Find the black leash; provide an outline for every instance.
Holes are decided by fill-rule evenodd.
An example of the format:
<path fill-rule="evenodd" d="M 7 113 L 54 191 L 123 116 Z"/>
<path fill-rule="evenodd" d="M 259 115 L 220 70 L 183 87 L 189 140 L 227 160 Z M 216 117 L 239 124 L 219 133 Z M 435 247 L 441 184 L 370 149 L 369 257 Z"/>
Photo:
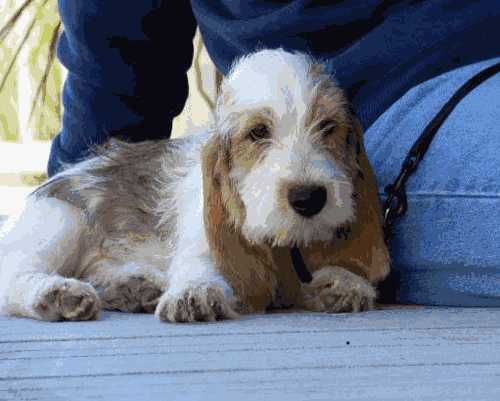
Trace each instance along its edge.
<path fill-rule="evenodd" d="M 448 117 L 462 99 L 480 84 L 500 71 L 500 63 L 497 63 L 482 70 L 471 78 L 457 90 L 454 94 L 426 127 L 411 148 L 402 164 L 402 167 L 398 176 L 394 183 L 386 186 L 384 190 L 388 196 L 384 204 L 383 213 L 384 220 L 383 225 L 385 240 L 387 244 L 394 234 L 394 224 L 397 219 L 406 213 L 407 209 L 406 183 L 408 179 L 415 171 L 420 162 L 423 158 L 437 132 Z M 301 282 L 308 283 L 312 281 L 312 277 L 297 246 L 291 247 L 291 256 L 293 267 Z"/>
<path fill-rule="evenodd" d="M 399 175 L 393 184 L 386 186 L 384 190 L 388 197 L 385 202 L 384 207 L 384 235 L 387 242 L 394 236 L 394 221 L 406 213 L 407 209 L 406 183 L 408 179 L 415 171 L 420 162 L 423 158 L 432 141 L 439 129 L 460 101 L 469 93 L 483 82 L 500 71 L 500 63 L 495 64 L 482 70 L 471 78 L 459 88 L 426 127 L 420 136 L 411 148 L 407 156 L 403 162 Z"/>

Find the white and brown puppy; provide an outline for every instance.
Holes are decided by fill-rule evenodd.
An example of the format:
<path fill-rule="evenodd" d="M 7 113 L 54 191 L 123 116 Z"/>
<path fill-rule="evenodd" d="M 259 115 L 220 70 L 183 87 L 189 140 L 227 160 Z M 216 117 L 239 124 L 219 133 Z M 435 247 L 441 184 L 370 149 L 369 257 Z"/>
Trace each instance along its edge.
<path fill-rule="evenodd" d="M 315 311 L 333 312 L 366 310 L 373 307 L 376 293 L 372 285 L 388 273 L 389 256 L 384 243 L 375 179 L 364 152 L 360 125 L 349 111 L 343 93 L 308 57 L 279 50 L 264 50 L 239 59 L 223 83 L 217 105 L 215 123 L 209 133 L 184 139 L 128 144 L 113 140 L 101 149 L 98 155 L 68 168 L 51 179 L 32 194 L 22 212 L 8 221 L 0 235 L 0 309 L 1 313 L 47 320 L 83 320 L 97 318 L 99 309 L 154 312 L 163 321 L 204 321 L 237 317 L 239 313 L 263 312 L 270 306 L 290 305 Z M 290 248 L 295 245 L 299 247 L 313 276 L 311 284 L 301 284 L 292 268 Z"/>

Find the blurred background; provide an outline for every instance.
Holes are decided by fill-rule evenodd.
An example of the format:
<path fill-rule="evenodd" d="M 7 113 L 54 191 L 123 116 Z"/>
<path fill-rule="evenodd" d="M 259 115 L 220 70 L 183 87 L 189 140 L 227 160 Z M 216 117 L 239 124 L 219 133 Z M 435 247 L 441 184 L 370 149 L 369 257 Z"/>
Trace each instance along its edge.
<path fill-rule="evenodd" d="M 59 132 L 62 113 L 61 93 L 66 73 L 56 58 L 57 39 L 62 29 L 57 7 L 57 0 L 0 0 L 0 215 L 6 215 L 17 209 L 24 201 L 25 196 L 36 186 L 46 179 L 45 171 L 50 147 L 50 140 Z M 190 93 L 183 112 L 174 120 L 172 136 L 177 137 L 199 131 L 210 122 L 216 91 L 216 69 L 207 54 L 198 31 L 194 39 L 194 52 L 193 63 L 188 74 Z"/>

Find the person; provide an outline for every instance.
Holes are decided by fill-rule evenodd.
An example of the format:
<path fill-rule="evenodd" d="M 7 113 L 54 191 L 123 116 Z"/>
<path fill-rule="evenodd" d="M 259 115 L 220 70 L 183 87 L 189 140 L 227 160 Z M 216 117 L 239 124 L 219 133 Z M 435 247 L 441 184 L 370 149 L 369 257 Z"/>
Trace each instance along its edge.
<path fill-rule="evenodd" d="M 58 57 L 68 71 L 63 93 L 64 112 L 61 132 L 53 139 L 48 166 L 49 177 L 55 175 L 65 163 L 74 163 L 86 157 L 91 146 L 105 142 L 112 135 L 132 142 L 169 137 L 173 118 L 181 112 L 188 93 L 186 72 L 192 60 L 192 38 L 198 25 L 207 49 L 218 70 L 226 74 L 236 58 L 260 48 L 283 48 L 307 53 L 326 62 L 327 70 L 346 92 L 365 130 L 366 149 L 382 189 L 395 178 L 406 153 L 425 125 L 460 85 L 481 68 L 498 60 L 500 53 L 500 3 L 493 1 L 442 0 L 430 1 L 415 0 L 327 1 L 295 0 L 290 1 L 248 0 L 128 2 L 125 6 L 116 2 L 58 0 L 64 30 L 58 44 Z M 392 245 L 394 268 L 400 275 L 399 302 L 441 305 L 481 306 L 500 306 L 500 181 L 499 160 L 500 138 L 496 131 L 500 114 L 499 77 L 494 77 L 468 96 L 441 129 L 419 169 L 408 185 L 408 213 L 398 224 Z"/>

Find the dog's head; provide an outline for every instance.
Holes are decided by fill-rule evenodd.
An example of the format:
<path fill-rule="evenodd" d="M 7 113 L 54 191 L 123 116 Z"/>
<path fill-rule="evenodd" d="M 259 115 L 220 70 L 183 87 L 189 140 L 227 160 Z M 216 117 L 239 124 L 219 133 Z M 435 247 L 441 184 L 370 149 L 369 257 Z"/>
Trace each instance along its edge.
<path fill-rule="evenodd" d="M 220 203 L 226 218 L 251 243 L 285 246 L 332 240 L 338 226 L 355 218 L 354 181 L 359 172 L 359 136 L 345 98 L 342 92 L 320 66 L 304 55 L 288 53 L 282 50 L 264 50 L 239 59 L 223 82 L 217 104 L 215 129 L 205 152 L 205 181 L 209 180 L 212 188 L 220 193 Z"/>

